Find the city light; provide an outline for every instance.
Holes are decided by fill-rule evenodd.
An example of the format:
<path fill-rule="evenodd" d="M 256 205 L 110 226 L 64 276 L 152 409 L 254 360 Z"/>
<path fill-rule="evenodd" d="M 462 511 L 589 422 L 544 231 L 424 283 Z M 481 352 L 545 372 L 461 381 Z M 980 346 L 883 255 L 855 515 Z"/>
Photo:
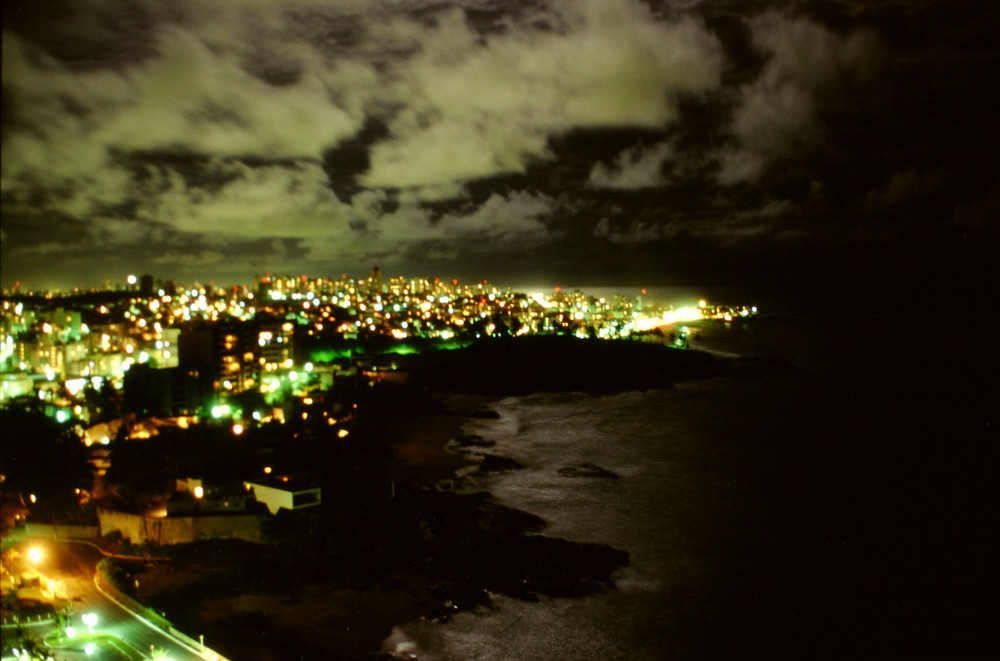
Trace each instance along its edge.
<path fill-rule="evenodd" d="M 542 294 L 498 288 L 482 280 L 470 285 L 451 280 L 392 277 L 388 281 L 344 276 L 339 279 L 297 277 L 261 277 L 255 290 L 247 287 L 218 288 L 204 286 L 181 288 L 178 295 L 154 295 L 131 290 L 122 300 L 94 305 L 66 300 L 66 314 L 32 310 L 22 304 L 3 308 L 5 328 L 16 329 L 5 336 L 2 363 L 26 375 L 21 381 L 4 380 L 0 400 L 34 394 L 48 416 L 63 424 L 78 422 L 85 430 L 96 413 L 94 389 L 104 397 L 121 397 L 132 366 L 145 364 L 141 380 L 153 379 L 147 392 L 169 393 L 165 401 L 143 403 L 148 410 L 166 404 L 169 418 L 179 419 L 205 407 L 212 420 L 252 416 L 254 424 L 285 423 L 284 413 L 275 408 L 285 397 L 304 397 L 314 389 L 326 390 L 358 369 L 354 358 L 364 352 L 352 343 L 379 336 L 389 344 L 370 357 L 421 352 L 420 341 L 436 349 L 455 349 L 485 337 L 520 337 L 558 334 L 583 338 L 642 340 L 686 350 L 688 341 L 677 342 L 668 326 L 698 321 L 728 323 L 757 315 L 757 307 L 713 305 L 703 298 L 692 304 L 675 306 L 622 295 L 591 296 L 581 291 L 557 287 Z M 168 377 L 163 370 L 180 366 L 180 346 L 197 346 L 200 340 L 181 341 L 195 320 L 206 325 L 197 332 L 219 332 L 218 346 L 203 345 L 195 372 L 211 378 L 211 393 L 195 395 L 194 376 Z M 249 410 L 236 416 L 226 402 L 235 402 L 247 392 L 262 394 L 272 413 Z M 248 424 L 242 420 L 229 427 L 235 436 L 246 432 Z M 88 433 L 86 443 L 113 437 L 111 433 Z M 397 367 L 377 364 L 369 373 L 395 371 Z M 316 347 L 303 350 L 309 336 L 322 338 Z M 99 315 L 84 324 L 84 313 Z M 23 320 L 34 312 L 34 324 Z M 166 383 L 176 377 L 188 383 Z M 295 301 L 312 303 L 308 309 Z"/>
<path fill-rule="evenodd" d="M 39 547 L 31 546 L 28 551 L 28 557 L 29 561 L 33 564 L 39 564 L 42 559 L 43 555 L 42 551 Z"/>

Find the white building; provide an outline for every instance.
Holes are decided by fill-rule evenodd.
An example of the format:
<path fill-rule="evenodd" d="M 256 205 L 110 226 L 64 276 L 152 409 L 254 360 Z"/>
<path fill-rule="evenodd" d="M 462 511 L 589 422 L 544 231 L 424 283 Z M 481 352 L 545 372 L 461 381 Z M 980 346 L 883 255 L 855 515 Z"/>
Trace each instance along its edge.
<path fill-rule="evenodd" d="M 287 476 L 281 476 L 269 479 L 265 482 L 244 482 L 244 487 L 253 494 L 255 500 L 265 504 L 271 514 L 276 514 L 279 509 L 297 510 L 321 504 L 321 489 L 301 479 Z"/>

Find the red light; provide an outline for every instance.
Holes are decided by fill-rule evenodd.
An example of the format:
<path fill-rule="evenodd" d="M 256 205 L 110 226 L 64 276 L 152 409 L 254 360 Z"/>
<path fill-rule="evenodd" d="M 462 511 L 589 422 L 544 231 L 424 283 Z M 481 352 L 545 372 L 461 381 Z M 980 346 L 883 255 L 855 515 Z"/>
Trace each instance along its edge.
<path fill-rule="evenodd" d="M 641 294 L 643 295 L 647 294 L 647 290 L 644 288 L 642 289 L 641 290 Z"/>
<path fill-rule="evenodd" d="M 555 288 L 555 292 L 558 293 L 562 292 L 561 291 L 561 287 L 557 286 Z"/>
<path fill-rule="evenodd" d="M 457 285 L 458 284 L 458 280 L 457 279 L 453 279 L 452 282 L 453 285 Z"/>

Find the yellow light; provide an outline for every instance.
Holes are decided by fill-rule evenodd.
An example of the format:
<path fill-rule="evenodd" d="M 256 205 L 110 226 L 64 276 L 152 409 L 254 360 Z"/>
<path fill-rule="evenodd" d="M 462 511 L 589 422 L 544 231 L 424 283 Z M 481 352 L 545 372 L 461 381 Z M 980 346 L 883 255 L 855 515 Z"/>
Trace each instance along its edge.
<path fill-rule="evenodd" d="M 272 472 L 272 468 L 269 466 L 265 466 L 263 470 L 263 471 L 265 474 L 269 474 Z"/>
<path fill-rule="evenodd" d="M 337 433 L 338 438 L 344 438 L 349 435 L 349 431 L 345 429 L 340 429 Z"/>
<path fill-rule="evenodd" d="M 202 486 L 196 486 L 194 489 L 193 494 L 195 498 L 199 499 L 203 498 L 204 494 L 204 490 Z"/>
<path fill-rule="evenodd" d="M 240 435 L 243 433 L 244 429 L 243 425 L 239 423 L 235 423 L 232 427 L 232 431 L 234 435 Z"/>
<path fill-rule="evenodd" d="M 38 564 L 42 558 L 42 554 L 41 550 L 37 547 L 30 547 L 28 551 L 28 557 L 29 561 L 33 564 Z"/>

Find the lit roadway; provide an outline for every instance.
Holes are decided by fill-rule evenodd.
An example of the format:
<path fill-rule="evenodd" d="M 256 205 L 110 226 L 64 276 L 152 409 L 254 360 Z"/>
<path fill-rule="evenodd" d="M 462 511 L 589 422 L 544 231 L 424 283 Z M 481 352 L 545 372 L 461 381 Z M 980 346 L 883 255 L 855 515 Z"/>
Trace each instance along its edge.
<path fill-rule="evenodd" d="M 209 657 L 185 643 L 148 624 L 98 589 L 94 581 L 96 566 L 102 556 L 96 549 L 85 544 L 36 540 L 34 545 L 44 548 L 44 555 L 38 567 L 42 573 L 56 580 L 62 581 L 64 586 L 57 596 L 71 598 L 75 607 L 71 624 L 79 631 L 86 631 L 86 626 L 81 619 L 83 613 L 95 613 L 99 619 L 94 630 L 121 639 L 146 656 L 151 656 L 151 648 L 166 651 L 166 658 L 176 661 L 205 659 Z M 99 646 L 100 653 L 105 654 L 104 658 L 116 660 L 122 658 L 112 650 Z M 56 652 L 60 658 L 66 654 L 66 650 Z"/>

